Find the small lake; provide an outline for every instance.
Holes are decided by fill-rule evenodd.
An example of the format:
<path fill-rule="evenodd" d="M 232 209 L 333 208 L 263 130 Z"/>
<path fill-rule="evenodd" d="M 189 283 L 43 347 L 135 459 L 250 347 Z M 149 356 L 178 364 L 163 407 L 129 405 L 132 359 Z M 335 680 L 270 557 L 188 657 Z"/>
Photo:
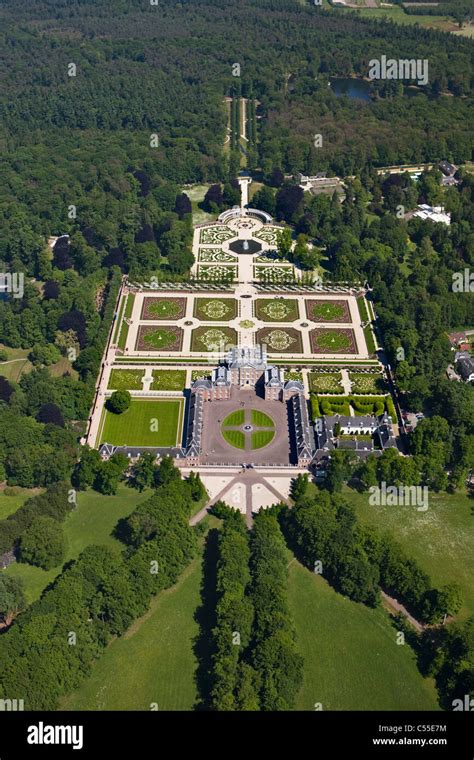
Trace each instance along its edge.
<path fill-rule="evenodd" d="M 331 77 L 329 81 L 331 89 L 338 98 L 345 95 L 351 99 L 356 100 L 370 101 L 371 86 L 370 83 L 362 79 L 350 78 L 341 78 Z"/>

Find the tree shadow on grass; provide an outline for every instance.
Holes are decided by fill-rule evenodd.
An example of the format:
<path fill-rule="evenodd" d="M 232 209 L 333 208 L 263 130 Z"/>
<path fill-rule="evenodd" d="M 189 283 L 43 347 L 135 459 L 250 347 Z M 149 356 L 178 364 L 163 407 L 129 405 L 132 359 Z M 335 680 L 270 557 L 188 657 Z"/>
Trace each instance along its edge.
<path fill-rule="evenodd" d="M 203 556 L 203 570 L 201 586 L 201 604 L 197 609 L 194 617 L 199 626 L 199 632 L 194 642 L 194 651 L 198 664 L 195 677 L 198 693 L 198 699 L 195 706 L 195 710 L 210 710 L 210 693 L 212 685 L 212 673 L 211 664 L 214 651 L 212 631 L 216 624 L 216 569 L 218 554 L 217 548 L 219 531 L 211 528 L 207 536 Z"/>

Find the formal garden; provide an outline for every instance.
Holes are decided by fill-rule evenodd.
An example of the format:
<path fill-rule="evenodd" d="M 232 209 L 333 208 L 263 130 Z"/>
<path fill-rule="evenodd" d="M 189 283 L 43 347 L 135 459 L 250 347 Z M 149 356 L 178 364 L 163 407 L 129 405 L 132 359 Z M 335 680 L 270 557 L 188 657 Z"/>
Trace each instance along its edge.
<path fill-rule="evenodd" d="M 102 430 L 100 436 L 100 442 L 121 446 L 173 447 L 181 443 L 184 406 L 183 399 L 166 399 L 132 398 L 129 408 L 121 414 L 116 414 L 105 409 Z"/>
<path fill-rule="evenodd" d="M 382 373 L 358 373 L 350 372 L 349 377 L 351 384 L 352 393 L 359 394 L 366 394 L 379 393 L 386 390 L 386 384 L 381 374 Z"/>
<path fill-rule="evenodd" d="M 266 344 L 269 352 L 274 353 L 302 353 L 303 349 L 301 333 L 297 330 L 293 328 L 263 328 L 257 331 L 256 341 L 260 344 Z"/>
<path fill-rule="evenodd" d="M 325 396 L 321 397 L 313 393 L 311 397 L 312 418 L 315 419 L 323 415 L 333 416 L 337 414 L 345 416 L 351 416 L 351 410 L 354 416 L 362 416 L 373 415 L 378 416 L 386 412 L 391 416 L 393 421 L 396 422 L 396 415 L 392 399 L 390 395 L 384 396 L 345 396 L 333 397 Z"/>
<path fill-rule="evenodd" d="M 347 328 L 334 329 L 328 328 L 317 328 L 309 332 L 310 337 L 311 351 L 316 354 L 353 354 L 357 353 L 357 346 L 353 329 Z"/>
<path fill-rule="evenodd" d="M 110 375 L 108 385 L 108 389 L 115 390 L 142 390 L 143 387 L 142 380 L 145 374 L 145 370 L 141 369 L 137 370 L 112 369 Z"/>
<path fill-rule="evenodd" d="M 305 303 L 307 318 L 315 322 L 351 323 L 351 319 L 348 300 L 324 300 L 306 299 Z"/>
<path fill-rule="evenodd" d="M 226 327 L 221 327 L 211 328 L 203 326 L 197 328 L 192 331 L 191 340 L 191 352 L 220 351 L 229 346 L 233 346 L 237 345 L 237 334 L 234 329 Z"/>
<path fill-rule="evenodd" d="M 186 298 L 168 297 L 164 298 L 158 297 L 144 297 L 143 302 L 141 316 L 141 320 L 176 320 L 184 318 L 186 311 Z"/>
<path fill-rule="evenodd" d="M 324 394 L 326 393 L 343 394 L 344 390 L 342 384 L 342 374 L 339 372 L 312 372 L 308 374 L 309 387 L 311 392 Z"/>
<path fill-rule="evenodd" d="M 198 261 L 205 263 L 214 263 L 218 264 L 227 263 L 237 263 L 237 256 L 231 254 L 220 249 L 200 248 L 198 255 Z"/>
<path fill-rule="evenodd" d="M 237 300 L 228 298 L 196 298 L 194 305 L 194 316 L 202 321 L 230 321 L 236 318 L 237 314 Z"/>
<path fill-rule="evenodd" d="M 283 228 L 269 226 L 267 225 L 259 231 L 254 233 L 254 237 L 267 243 L 270 245 L 277 245 L 278 236 L 281 232 Z"/>
<path fill-rule="evenodd" d="M 140 325 L 138 332 L 135 351 L 180 351 L 182 347 L 183 337 L 183 329 L 173 326 L 159 327 Z"/>
<path fill-rule="evenodd" d="M 199 264 L 197 272 L 199 280 L 207 280 L 223 282 L 232 282 L 237 279 L 237 265 L 211 264 Z"/>
<path fill-rule="evenodd" d="M 267 322 L 292 322 L 299 318 L 298 303 L 296 299 L 256 299 L 254 303 L 255 305 L 255 315 L 259 320 Z"/>
<path fill-rule="evenodd" d="M 184 390 L 186 383 L 186 370 L 153 370 L 152 374 L 153 380 L 149 390 L 158 391 L 180 391 Z"/>
<path fill-rule="evenodd" d="M 235 232 L 225 225 L 212 225 L 201 228 L 199 242 L 203 245 L 219 245 L 225 241 L 235 237 Z"/>
<path fill-rule="evenodd" d="M 254 275 L 255 279 L 263 283 L 277 283 L 294 282 L 294 270 L 292 266 L 282 265 L 273 265 L 269 266 L 261 265 L 254 265 Z"/>

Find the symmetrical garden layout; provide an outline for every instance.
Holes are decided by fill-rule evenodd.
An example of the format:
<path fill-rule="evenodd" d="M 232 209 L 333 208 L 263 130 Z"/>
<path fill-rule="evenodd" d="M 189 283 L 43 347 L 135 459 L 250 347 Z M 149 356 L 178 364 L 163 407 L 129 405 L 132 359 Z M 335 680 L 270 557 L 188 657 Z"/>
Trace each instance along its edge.
<path fill-rule="evenodd" d="M 373 313 L 363 288 L 343 286 L 311 286 L 296 278 L 293 265 L 276 259 L 275 249 L 279 227 L 242 214 L 225 223 L 217 222 L 197 227 L 194 234 L 195 274 L 198 283 L 155 287 L 124 282 L 87 436 L 88 444 L 98 447 L 109 444 L 104 456 L 120 446 L 133 457 L 146 448 L 184 458 L 191 414 L 201 414 L 205 422 L 201 440 L 200 469 L 211 498 L 229 486 L 228 499 L 248 514 L 279 497 L 286 499 L 292 475 L 291 434 L 286 405 L 242 388 L 234 387 L 225 401 L 204 402 L 203 413 L 192 409 L 191 385 L 199 379 L 207 380 L 232 347 L 239 349 L 265 346 L 268 365 L 284 368 L 284 382 L 294 382 L 308 402 L 310 421 L 314 421 L 324 401 L 324 413 L 357 414 L 393 410 L 376 352 L 376 343 L 371 325 Z M 133 398 L 130 408 L 120 416 L 107 410 L 107 399 L 115 390 L 127 389 Z M 252 484 L 242 485 L 234 469 L 249 461 L 257 467 Z M 230 467 L 229 476 L 215 475 L 211 469 L 217 464 Z M 282 467 L 280 474 L 273 470 L 271 480 L 263 471 L 267 465 Z"/>

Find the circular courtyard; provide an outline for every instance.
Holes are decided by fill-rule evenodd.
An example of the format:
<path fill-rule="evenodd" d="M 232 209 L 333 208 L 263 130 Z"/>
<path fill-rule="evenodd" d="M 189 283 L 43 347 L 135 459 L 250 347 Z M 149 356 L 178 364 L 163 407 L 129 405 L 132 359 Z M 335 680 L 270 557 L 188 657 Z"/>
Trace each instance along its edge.
<path fill-rule="evenodd" d="M 275 435 L 275 424 L 272 418 L 263 411 L 252 408 L 248 409 L 240 408 L 227 415 L 221 424 L 221 434 L 225 441 L 236 449 L 247 450 L 261 449 L 270 444 Z"/>

